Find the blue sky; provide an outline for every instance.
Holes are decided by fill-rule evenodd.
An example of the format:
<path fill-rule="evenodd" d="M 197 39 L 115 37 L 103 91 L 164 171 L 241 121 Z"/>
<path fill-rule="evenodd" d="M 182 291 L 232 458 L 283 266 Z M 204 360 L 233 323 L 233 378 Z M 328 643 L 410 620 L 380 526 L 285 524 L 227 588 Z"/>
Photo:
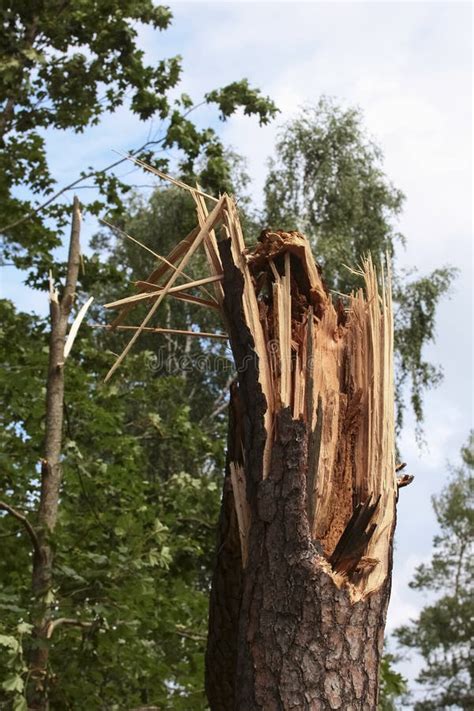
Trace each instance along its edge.
<path fill-rule="evenodd" d="M 322 94 L 334 96 L 345 105 L 357 105 L 364 111 L 366 127 L 384 151 L 386 173 L 408 198 L 398 227 L 407 237 L 407 249 L 399 254 L 399 264 L 426 272 L 447 263 L 461 269 L 450 298 L 440 307 L 436 343 L 427 350 L 430 359 L 443 365 L 445 376 L 443 384 L 426 397 L 426 446 L 421 452 L 414 441 L 412 420 L 408 418 L 399 447 L 416 480 L 400 497 L 392 600 L 388 620 L 388 630 L 414 616 L 424 602 L 423 596 L 407 588 L 415 566 L 429 557 L 435 526 L 430 497 L 441 489 L 447 477 L 446 460 L 454 462 L 472 424 L 472 97 L 471 78 L 472 8 L 470 3 L 444 2 L 260 2 L 221 2 L 171 2 L 174 18 L 172 29 L 160 34 L 142 30 L 139 39 L 150 60 L 180 53 L 183 57 L 183 81 L 180 87 L 198 101 L 205 92 L 244 76 L 272 97 L 281 110 L 280 119 L 271 126 L 259 128 L 257 122 L 240 115 L 221 125 L 209 108 L 201 109 L 196 119 L 203 125 L 215 124 L 226 142 L 247 158 L 256 203 L 260 203 L 267 158 L 271 155 L 279 124 L 294 116 L 300 106 L 316 102 Z M 140 125 L 125 107 L 83 135 L 65 134 L 47 135 L 51 164 L 59 185 L 68 182 L 88 165 L 103 166 L 115 159 L 114 149 L 124 150 L 141 144 L 151 127 Z M 1 291 L 29 311 L 37 302 L 11 270 L 3 270 Z M 85 224 L 87 234 L 95 229 L 94 221 Z M 405 665 L 403 670 L 411 676 L 414 666 Z M 149 178 L 137 182 L 152 183 Z"/>

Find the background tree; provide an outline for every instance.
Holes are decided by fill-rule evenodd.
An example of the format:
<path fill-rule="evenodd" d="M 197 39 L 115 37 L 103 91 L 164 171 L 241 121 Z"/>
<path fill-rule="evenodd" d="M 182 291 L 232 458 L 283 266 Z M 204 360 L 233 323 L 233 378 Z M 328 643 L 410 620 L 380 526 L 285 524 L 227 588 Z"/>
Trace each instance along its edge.
<path fill-rule="evenodd" d="M 197 106 L 188 95 L 176 93 L 182 69 L 180 56 L 167 57 L 150 66 L 139 43 L 139 30 L 145 26 L 164 32 L 170 25 L 173 15 L 168 7 L 156 4 L 151 0 L 113 0 L 97 3 L 92 0 L 74 4 L 58 0 L 21 0 L 2 4 L 0 42 L 0 142 L 0 233 L 3 237 L 3 257 L 22 269 L 36 265 L 40 278 L 52 264 L 52 249 L 60 245 L 64 227 L 68 224 L 69 191 L 85 181 L 96 188 L 93 200 L 82 199 L 83 206 L 96 215 L 106 206 L 121 211 L 122 197 L 131 187 L 118 178 L 113 170 L 126 159 L 115 160 L 107 167 L 87 168 L 69 185 L 58 188 L 49 167 L 45 140 L 55 131 L 72 130 L 80 133 L 99 122 L 103 116 L 125 104 L 141 122 L 158 117 L 164 128 L 139 146 L 130 146 L 131 152 L 153 162 L 153 150 L 174 148 L 181 157 L 184 170 L 191 172 L 196 158 L 206 154 L 209 172 L 224 184 L 227 177 L 222 145 L 213 129 L 199 127 L 188 117 Z M 207 93 L 201 103 L 215 104 L 224 120 L 240 106 L 247 115 L 257 115 L 261 123 L 265 123 L 277 113 L 274 104 L 242 80 Z M 157 161 L 162 169 L 168 166 L 167 155 Z"/>
<path fill-rule="evenodd" d="M 419 566 L 410 587 L 437 597 L 423 608 L 418 618 L 408 625 L 398 628 L 395 635 L 403 648 L 417 651 L 424 658 L 424 665 L 417 679 L 424 699 L 415 701 L 414 707 L 415 711 L 440 711 L 446 709 L 471 709 L 474 703 L 473 684 L 474 673 L 471 645 L 474 632 L 473 626 L 474 612 L 472 593 L 474 573 L 474 478 L 474 433 L 471 432 L 468 443 L 461 451 L 461 464 L 451 469 L 450 480 L 440 494 L 433 498 L 433 505 L 440 531 L 433 541 L 434 552 L 430 563 Z"/>
<path fill-rule="evenodd" d="M 206 629 L 207 593 L 219 496 L 219 474 L 222 468 L 222 448 L 215 438 L 219 428 L 201 425 L 203 406 L 198 397 L 187 398 L 195 384 L 188 379 L 154 369 L 153 352 L 143 351 L 131 358 L 122 375 L 110 386 L 101 384 L 110 359 L 102 332 L 85 327 L 67 361 L 65 384 L 65 422 L 62 464 L 64 473 L 59 519 L 54 534 L 54 588 L 47 593 L 54 620 L 76 620 L 78 625 L 58 624 L 50 640 L 48 695 L 51 708 L 76 708 L 78 698 L 91 709 L 112 705 L 128 708 L 151 701 L 165 708 L 203 708 L 203 647 Z M 43 451 L 44 388 L 48 354 L 48 321 L 15 313 L 11 304 L 3 301 L 1 347 L 5 368 L 2 373 L 2 493 L 36 524 L 35 514 L 40 488 L 37 463 Z M 31 638 L 31 546 L 17 520 L 2 516 L 1 598 L 2 618 L 0 661 L 4 703 L 23 709 L 27 658 L 37 642 Z M 202 398 L 213 402 L 204 385 Z M 205 422 L 213 421 L 208 407 Z"/>
<path fill-rule="evenodd" d="M 290 229 L 298 228 L 310 238 L 318 261 L 323 269 L 324 279 L 330 289 L 348 294 L 356 285 L 358 278 L 343 265 L 358 265 L 369 251 L 378 262 L 387 254 L 395 261 L 394 297 L 396 306 L 395 345 L 396 349 L 398 425 L 401 429 L 404 407 L 404 385 L 409 383 L 411 404 L 419 424 L 423 421 L 422 397 L 425 390 L 437 384 L 441 377 L 441 370 L 426 361 L 423 355 L 423 347 L 434 339 L 436 306 L 448 290 L 455 273 L 451 267 L 442 267 L 421 278 L 415 272 L 408 276 L 397 270 L 397 248 L 403 246 L 405 239 L 397 230 L 396 221 L 403 207 L 404 196 L 384 174 L 382 149 L 368 136 L 360 110 L 353 108 L 344 109 L 331 99 L 322 98 L 316 106 L 306 108 L 281 131 L 265 186 L 264 223 L 275 228 Z"/>
<path fill-rule="evenodd" d="M 149 600 L 157 601 L 150 571 L 171 566 L 173 545 L 164 544 L 168 527 L 155 516 L 159 506 L 156 495 L 138 489 L 131 479 L 142 450 L 133 445 L 127 456 L 115 445 L 110 459 L 104 447 L 108 434 L 116 436 L 137 421 L 149 434 L 136 432 L 127 441 L 154 439 L 153 455 L 161 456 L 161 471 L 157 466 L 144 482 L 158 486 L 164 502 L 164 480 L 169 480 L 168 510 L 191 493 L 194 506 L 188 505 L 189 519 L 181 521 L 173 541 L 181 540 L 182 572 L 169 613 L 177 614 L 179 594 L 183 596 L 182 619 L 202 621 L 206 586 L 199 563 L 195 567 L 197 577 L 186 572 L 190 558 L 209 555 L 212 545 L 200 546 L 198 529 L 210 536 L 211 526 L 196 505 L 202 491 L 208 514 L 212 508 L 214 466 L 220 455 L 212 439 L 194 429 L 190 409 L 183 394 L 184 379 L 170 377 L 156 382 L 160 387 L 159 401 L 168 407 L 161 418 L 156 402 L 144 417 L 135 400 L 130 411 L 113 403 L 117 385 L 102 395 L 95 389 L 103 374 L 78 347 L 74 379 L 74 356 L 68 364 L 65 387 L 65 450 L 60 454 L 67 486 L 62 490 L 60 514 L 49 541 L 55 554 L 54 573 L 40 597 L 54 614 L 55 642 L 40 642 L 53 648 L 48 671 L 48 698 L 59 708 L 78 700 L 78 678 L 90 699 L 89 707 L 116 699 L 131 704 L 142 702 L 149 693 L 166 701 L 169 695 L 180 699 L 193 692 L 199 662 L 193 650 L 200 641 L 199 632 L 170 620 L 169 632 L 151 632 Z M 29 272 L 29 283 L 44 287 L 49 267 L 57 283 L 68 267 L 53 259 L 52 248 L 59 246 L 69 217 L 68 191 L 86 181 L 97 189 L 85 209 L 96 215 L 106 204 L 118 216 L 123 206 L 122 197 L 130 188 L 111 171 L 124 160 L 117 160 L 104 169 L 83 171 L 70 185 L 58 188 L 49 169 L 45 138 L 57 129 L 81 132 L 124 103 L 143 121 L 159 115 L 165 129 L 131 152 L 152 161 L 152 147 L 175 151 L 184 172 L 190 173 L 198 157 L 204 162 L 206 180 L 224 186 L 230 175 L 221 144 L 213 130 L 199 128 L 187 117 L 196 107 L 187 95 L 170 94 L 179 82 L 181 67 L 179 55 L 148 66 L 138 42 L 140 24 L 164 30 L 171 21 L 170 9 L 150 3 L 122 2 L 71 4 L 49 0 L 31 3 L 7 3 L 2 9 L 0 84 L 1 196 L 0 221 L 4 259 Z M 42 489 L 39 463 L 44 451 L 44 407 L 48 322 L 17 314 L 9 302 L 2 302 L 6 317 L 3 333 L 7 377 L 3 380 L 5 461 L 0 483 L 7 530 L 3 567 L 7 583 L 2 605 L 6 613 L 1 641 L 5 702 L 23 709 L 27 658 L 38 651 L 38 639 L 32 639 L 30 581 L 31 549 L 18 554 L 23 531 L 42 531 L 42 519 L 36 514 Z M 276 112 L 275 106 L 244 80 L 207 94 L 202 103 L 214 103 L 224 120 L 239 107 L 265 124 Z M 157 646 L 136 635 L 140 623 L 131 610 L 144 612 L 148 639 L 172 637 L 169 653 L 159 648 L 149 662 L 164 672 L 152 690 L 143 680 L 142 649 Z M 127 655 L 97 650 L 98 638 L 108 628 L 107 643 L 116 638 L 131 654 L 127 666 L 136 669 L 137 683 L 124 682 L 121 670 Z M 116 543 L 130 532 L 123 522 L 135 520 L 137 510 L 144 512 L 148 495 L 152 517 L 137 534 L 141 549 Z M 116 558 L 107 574 L 113 593 L 101 582 L 99 569 L 110 559 L 96 552 L 104 547 L 89 531 L 109 534 L 104 538 L 119 551 L 123 574 Z M 91 259 L 84 282 L 120 281 L 112 266 L 99 275 Z M 61 565 L 85 533 L 92 547 L 84 547 L 83 573 L 79 560 L 70 565 Z M 14 332 L 18 326 L 28 344 L 13 354 Z M 65 655 L 73 635 L 84 630 L 75 655 Z M 111 530 L 100 518 L 104 511 L 122 523 Z M 104 479 L 96 476 L 93 495 L 88 491 L 86 479 L 96 473 L 96 462 Z M 112 489 L 105 479 L 120 474 L 126 486 Z M 86 409 L 92 417 L 83 441 L 80 434 Z M 89 507 L 92 524 L 85 513 L 79 524 L 76 505 Z M 127 628 L 141 644 L 139 649 L 127 645 Z M 182 533 L 184 525 L 193 530 L 191 543 Z M 108 501 L 98 502 L 95 484 L 100 489 Z M 80 493 L 67 480 L 71 469 Z M 100 409 L 89 411 L 91 393 Z M 97 661 L 98 657 L 109 662 L 106 672 Z M 137 572 L 141 568 L 144 574 L 136 591 Z M 117 599 L 117 588 L 124 593 L 120 604 Z M 136 364 L 148 365 L 145 355 Z M 158 164 L 167 168 L 166 156 Z M 167 619 L 160 609 L 160 623 Z M 140 376 L 132 378 L 138 388 Z M 93 344 L 100 349 L 100 337 Z"/>

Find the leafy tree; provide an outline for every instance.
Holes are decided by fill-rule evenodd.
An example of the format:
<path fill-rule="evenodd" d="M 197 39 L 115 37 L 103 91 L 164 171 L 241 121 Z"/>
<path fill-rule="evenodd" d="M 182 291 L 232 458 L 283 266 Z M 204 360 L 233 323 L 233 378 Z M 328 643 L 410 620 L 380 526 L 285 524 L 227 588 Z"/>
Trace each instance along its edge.
<path fill-rule="evenodd" d="M 424 699 L 415 702 L 414 708 L 418 711 L 440 711 L 446 709 L 471 709 L 474 703 L 473 686 L 474 667 L 470 648 L 474 632 L 473 626 L 474 612 L 472 593 L 474 570 L 474 519 L 473 512 L 474 494 L 473 481 L 474 459 L 474 433 L 471 432 L 468 443 L 461 451 L 461 465 L 451 469 L 451 478 L 439 496 L 433 497 L 433 506 L 441 532 L 434 538 L 434 552 L 430 563 L 419 566 L 410 587 L 414 589 L 440 595 L 424 607 L 418 618 L 408 625 L 398 628 L 396 636 L 401 646 L 416 651 L 424 658 L 424 665 L 417 679 L 424 693 Z"/>
<path fill-rule="evenodd" d="M 55 557 L 54 618 L 77 621 L 75 627 L 61 623 L 53 633 L 50 660 L 51 683 L 49 694 L 51 708 L 77 708 L 78 698 L 88 708 L 126 708 L 152 701 L 164 708 L 204 708 L 202 689 L 203 665 L 202 649 L 206 628 L 208 582 L 219 497 L 219 473 L 222 467 L 222 449 L 186 403 L 190 384 L 179 376 L 153 377 L 147 352 L 134 354 L 112 386 L 99 384 L 110 360 L 101 334 L 85 328 L 75 344 L 66 376 L 64 474 L 59 523 L 54 535 Z M 0 348 L 5 366 L 1 376 L 2 412 L 2 466 L 0 490 L 34 522 L 40 483 L 35 473 L 42 448 L 42 429 L 47 352 L 47 326 L 41 318 L 16 314 L 10 302 L 0 302 L 2 325 Z M 30 576 L 31 554 L 28 538 L 12 517 L 2 517 L 1 597 L 0 675 L 3 683 L 0 704 L 15 698 L 19 709 L 25 678 L 25 661 L 32 646 L 30 621 L 31 589 Z"/>
<path fill-rule="evenodd" d="M 125 159 L 118 159 L 105 168 L 88 167 L 69 185 L 58 189 L 49 167 L 45 140 L 55 131 L 71 130 L 82 132 L 125 103 L 141 122 L 157 117 L 164 125 L 162 133 L 151 136 L 142 146 L 131 147 L 131 152 L 164 168 L 169 164 L 166 156 L 154 161 L 153 149 L 176 149 L 182 158 L 182 168 L 189 174 L 199 156 L 206 156 L 208 174 L 223 187 L 228 177 L 222 146 L 215 132 L 208 128 L 201 129 L 188 117 L 197 106 L 187 94 L 176 95 L 182 69 L 180 55 L 162 59 L 152 66 L 147 63 L 139 42 L 139 29 L 145 26 L 162 32 L 170 26 L 172 14 L 168 7 L 156 4 L 151 0 L 110 0 L 98 3 L 92 0 L 70 3 L 59 0 L 9 1 L 2 3 L 0 41 L 0 139 L 2 149 L 0 159 L 0 232 L 4 239 L 3 256 L 21 268 L 35 266 L 43 273 L 51 264 L 51 249 L 59 245 L 63 228 L 68 222 L 69 199 L 63 200 L 64 194 L 86 179 L 96 187 L 96 197 L 87 208 L 96 215 L 106 205 L 121 209 L 123 196 L 130 188 L 112 170 Z M 249 85 L 246 79 L 206 93 L 202 103 L 215 104 L 224 120 L 241 107 L 246 114 L 258 116 L 260 123 L 267 123 L 277 112 L 274 104 Z"/>
<path fill-rule="evenodd" d="M 364 130 L 360 111 L 353 108 L 344 110 L 328 99 L 321 99 L 317 106 L 304 109 L 299 116 L 284 128 L 276 145 L 276 157 L 272 159 L 265 187 L 265 218 L 270 225 L 290 229 L 297 227 L 312 239 L 326 279 L 331 287 L 342 291 L 351 283 L 355 286 L 357 282 L 353 275 L 344 273 L 341 266 L 360 264 L 361 256 L 369 252 L 378 256 L 388 252 L 393 257 L 397 240 L 402 241 L 402 236 L 394 230 L 393 219 L 401 213 L 404 197 L 401 191 L 392 186 L 383 171 L 381 149 L 368 138 Z"/>
<path fill-rule="evenodd" d="M 276 154 L 270 163 L 265 189 L 264 222 L 274 228 L 299 229 L 311 239 L 327 285 L 338 292 L 346 293 L 359 286 L 358 277 L 345 267 L 360 264 L 362 256 L 370 252 L 376 261 L 384 260 L 385 255 L 395 259 L 398 245 L 403 246 L 405 239 L 395 228 L 396 220 L 403 207 L 404 194 L 390 183 L 383 170 L 382 151 L 367 135 L 361 112 L 354 108 L 344 109 L 328 98 L 322 98 L 315 107 L 308 107 L 283 128 L 276 146 Z M 447 293 L 455 272 L 452 268 L 443 266 L 424 278 L 414 274 L 409 281 L 395 270 L 394 281 L 394 297 L 396 305 L 396 337 L 398 426 L 402 425 L 404 404 L 403 389 L 408 380 L 411 384 L 411 403 L 419 424 L 423 419 L 422 396 L 425 389 L 438 384 L 442 372 L 423 358 L 423 346 L 434 338 L 435 313 L 440 298 Z"/>

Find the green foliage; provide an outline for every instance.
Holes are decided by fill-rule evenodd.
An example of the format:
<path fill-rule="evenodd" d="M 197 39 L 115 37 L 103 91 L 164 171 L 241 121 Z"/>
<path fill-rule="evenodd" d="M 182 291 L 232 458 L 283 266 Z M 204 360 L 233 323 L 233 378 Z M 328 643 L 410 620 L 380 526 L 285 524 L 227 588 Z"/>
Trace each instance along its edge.
<path fill-rule="evenodd" d="M 189 176 L 198 157 L 204 156 L 210 173 L 218 180 L 223 172 L 223 147 L 213 129 L 199 129 L 188 116 L 198 105 L 187 95 L 174 96 L 181 77 L 181 58 L 178 54 L 148 65 L 139 41 L 139 28 L 148 27 L 162 32 L 171 25 L 171 9 L 148 0 L 110 0 L 98 3 L 91 0 L 81 0 L 72 4 L 54 0 L 38 2 L 10 1 L 2 4 L 2 27 L 0 33 L 0 140 L 2 148 L 0 159 L 0 232 L 4 238 L 3 256 L 21 268 L 34 267 L 44 274 L 52 264 L 51 249 L 59 245 L 62 232 L 68 221 L 68 195 L 65 203 L 60 201 L 63 190 L 57 190 L 54 177 L 49 170 L 46 141 L 53 131 L 72 130 L 79 133 L 100 122 L 102 116 L 126 104 L 141 122 L 157 117 L 163 124 L 163 131 L 132 150 L 150 162 L 154 161 L 153 151 L 158 145 L 165 149 L 176 148 L 182 159 L 182 168 Z M 204 102 L 216 105 L 225 120 L 241 106 L 245 114 L 258 116 L 260 123 L 266 123 L 277 113 L 274 104 L 243 80 L 207 93 Z M 81 173 L 69 188 L 85 179 L 96 188 L 96 196 L 86 207 L 96 215 L 107 205 L 121 212 L 123 197 L 131 188 L 113 173 L 112 165 L 105 169 L 89 168 Z M 158 162 L 161 168 L 168 168 L 167 155 Z"/>
<path fill-rule="evenodd" d="M 206 632 L 207 588 L 201 570 L 209 568 L 213 526 L 219 503 L 218 485 L 213 478 L 196 477 L 183 473 L 171 475 L 166 482 L 143 480 L 133 471 L 121 487 L 108 483 L 126 471 L 110 465 L 107 479 L 104 475 L 99 480 L 105 490 L 99 497 L 92 491 L 91 479 L 95 483 L 99 478 L 95 471 L 82 469 L 81 474 L 88 489 L 88 505 L 84 500 L 84 492 L 79 490 L 69 496 L 58 537 L 62 543 L 57 565 L 59 615 L 73 613 L 97 621 L 97 626 L 82 634 L 66 628 L 59 630 L 52 651 L 51 665 L 57 674 L 57 688 L 53 692 L 57 707 L 75 707 L 79 687 L 82 701 L 90 709 L 125 708 L 148 702 L 170 709 L 187 709 L 194 698 L 203 706 L 202 695 L 203 662 L 202 647 Z M 73 515 L 79 509 L 83 511 L 86 519 L 78 532 Z M 84 541 L 85 525 L 87 520 L 89 532 Z M 96 513 L 86 511 L 93 505 Z"/>
<path fill-rule="evenodd" d="M 399 628 L 396 632 L 397 639 L 402 646 L 419 652 L 424 660 L 424 666 L 417 679 L 425 693 L 425 698 L 416 702 L 414 708 L 418 711 L 439 711 L 452 708 L 471 709 L 474 703 L 473 688 L 474 667 L 470 647 L 474 633 L 473 623 L 474 613 L 472 590 L 474 579 L 474 505 L 473 471 L 474 467 L 474 434 L 471 432 L 469 443 L 462 451 L 462 464 L 452 470 L 450 480 L 440 495 L 432 500 L 440 530 L 433 542 L 434 551 L 430 564 L 418 566 L 411 588 L 440 594 L 435 600 L 424 607 L 418 618 L 410 624 Z"/>
<path fill-rule="evenodd" d="M 271 162 L 265 188 L 266 206 L 265 219 L 270 226 L 286 229 L 298 229 L 311 238 L 329 286 L 340 291 L 357 284 L 351 274 L 344 271 L 343 265 L 357 265 L 369 251 L 378 258 L 387 252 L 393 256 L 396 240 L 402 237 L 394 230 L 393 219 L 400 213 L 404 198 L 403 194 L 392 186 L 383 172 L 381 151 L 366 135 L 362 123 L 362 116 L 357 109 L 344 110 L 328 99 L 321 99 L 317 106 L 304 109 L 298 117 L 286 126 L 276 146 L 277 157 Z"/>
<path fill-rule="evenodd" d="M 51 639 L 52 708 L 76 708 L 79 690 L 82 704 L 89 709 L 127 708 L 151 701 L 165 709 L 203 708 L 203 650 L 207 617 L 207 597 L 214 545 L 214 526 L 218 514 L 223 450 L 222 441 L 216 440 L 218 428 L 201 427 L 198 417 L 199 400 L 188 397 L 193 385 L 181 376 L 159 376 L 149 369 L 149 351 L 138 352 L 127 361 L 123 372 L 110 386 L 100 383 L 111 359 L 102 334 L 85 328 L 76 342 L 66 372 L 66 415 L 64 453 L 64 479 L 59 523 L 54 535 L 55 559 L 54 616 L 88 623 L 88 627 L 59 626 Z M 5 365 L 0 384 L 3 409 L 2 452 L 1 489 L 9 502 L 28 514 L 33 524 L 39 485 L 37 466 L 41 450 L 47 336 L 41 319 L 16 314 L 10 302 L 1 301 L 2 327 L 0 349 Z M 0 703 L 20 692 L 26 680 L 19 651 L 18 620 L 30 619 L 30 543 L 15 519 L 2 515 L 0 576 L 4 584 L 0 598 L 1 634 L 12 643 L 0 648 L 0 673 L 4 682 Z M 33 642 L 27 635 L 20 646 L 27 652 Z M 21 361 L 31 365 L 23 373 Z"/>
<path fill-rule="evenodd" d="M 41 456 L 41 448 L 44 435 L 44 410 L 48 349 L 48 343 L 46 333 L 47 325 L 40 318 L 30 315 L 17 313 L 12 303 L 5 300 L 0 300 L 0 355 L 3 366 L 0 372 L 0 389 L 2 393 L 2 409 L 0 415 L 0 490 L 8 492 L 14 498 L 16 508 L 26 508 L 37 495 L 38 491 L 35 475 Z M 7 519 L 4 523 L 16 530 Z M 26 562 L 22 559 L 20 565 Z"/>
<path fill-rule="evenodd" d="M 221 117 L 223 120 L 234 114 L 238 106 L 242 105 L 245 114 L 250 115 L 255 114 L 259 116 L 260 125 L 267 124 L 275 116 L 276 112 L 275 107 L 268 102 L 268 98 L 262 96 L 260 90 L 255 90 L 250 87 L 248 80 L 245 79 L 240 81 L 232 83 L 222 89 L 209 92 L 206 96 L 207 103 L 216 103 L 221 113 Z"/>
<path fill-rule="evenodd" d="M 423 355 L 424 345 L 435 340 L 435 323 L 436 311 L 441 297 L 449 292 L 452 283 L 457 273 L 456 269 L 449 267 L 435 269 L 428 277 L 416 277 L 410 283 L 397 278 L 394 285 L 396 362 L 397 368 L 396 373 L 397 411 L 398 425 L 400 430 L 403 420 L 404 402 L 402 396 L 403 388 L 408 379 L 411 384 L 410 402 L 418 425 L 418 435 L 421 436 L 421 424 L 423 420 L 423 394 L 425 390 L 438 384 L 442 379 L 442 369 L 426 361 Z"/>
<path fill-rule="evenodd" d="M 12 711 L 27 711 L 27 706 L 24 693 L 25 689 L 24 675 L 27 670 L 23 654 L 23 638 L 31 632 L 31 625 L 21 621 L 16 627 L 14 635 L 6 635 L 0 634 L 0 650 L 4 650 L 0 660 L 0 670 L 2 674 L 2 678 L 1 689 L 8 694 L 11 703 Z"/>
<path fill-rule="evenodd" d="M 396 711 L 396 702 L 407 693 L 407 683 L 403 676 L 395 670 L 393 666 L 397 659 L 393 654 L 385 653 L 382 659 L 380 667 L 379 704 L 379 711 Z"/>
<path fill-rule="evenodd" d="M 265 187 L 264 222 L 273 228 L 298 229 L 310 237 L 327 286 L 337 292 L 347 293 L 361 286 L 359 277 L 346 267 L 356 267 L 369 252 L 377 264 L 382 264 L 388 256 L 396 267 L 396 246 L 404 244 L 404 237 L 396 229 L 396 221 L 404 202 L 404 194 L 392 185 L 383 171 L 383 156 L 381 150 L 367 135 L 361 112 L 355 108 L 343 109 L 330 99 L 324 98 L 315 106 L 304 109 L 299 116 L 284 127 L 276 146 L 276 157 L 271 161 Z M 395 268 L 394 295 L 396 310 L 395 341 L 398 370 L 397 385 L 398 427 L 402 426 L 404 407 L 404 387 L 408 380 L 411 386 L 411 402 L 418 424 L 423 420 L 423 393 L 441 380 L 441 370 L 423 358 L 423 347 L 434 338 L 434 317 L 440 300 L 448 291 L 455 274 L 453 268 L 443 267 L 424 277 L 401 278 Z"/>

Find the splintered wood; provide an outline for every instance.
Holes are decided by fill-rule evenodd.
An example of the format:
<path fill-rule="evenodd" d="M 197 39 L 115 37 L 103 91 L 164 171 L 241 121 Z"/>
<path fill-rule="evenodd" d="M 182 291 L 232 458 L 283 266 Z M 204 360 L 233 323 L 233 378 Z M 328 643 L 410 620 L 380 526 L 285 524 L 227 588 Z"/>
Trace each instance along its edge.
<path fill-rule="evenodd" d="M 166 329 L 152 329 L 147 325 L 167 295 L 222 310 L 224 324 L 231 325 L 225 299 L 219 241 L 229 239 L 233 261 L 243 280 L 241 309 L 258 357 L 258 380 L 266 400 L 264 425 L 266 435 L 263 459 L 263 479 L 269 475 L 277 413 L 288 407 L 294 419 L 302 420 L 307 426 L 307 458 L 306 481 L 307 513 L 312 538 L 326 560 L 328 571 L 338 585 L 348 586 L 354 601 L 381 587 L 389 571 L 390 544 L 394 521 L 397 487 L 395 471 L 393 364 L 393 321 L 389 270 L 380 286 L 370 256 L 360 268 L 361 289 L 334 305 L 323 283 L 306 238 L 298 232 L 263 231 L 255 248 L 247 251 L 234 199 L 224 194 L 208 213 L 205 193 L 188 187 L 196 202 L 198 225 L 144 280 L 137 283 L 139 293 L 105 305 L 120 310 L 111 327 L 118 328 L 137 303 L 148 302 L 152 307 L 141 325 L 135 326 L 134 336 L 107 376 L 111 375 L 141 333 Z M 244 564 L 247 558 L 251 514 L 246 491 L 245 461 L 229 463 Z M 211 276 L 192 281 L 183 270 L 200 245 L 204 248 Z M 209 285 L 215 293 L 204 298 L 187 292 Z M 180 278 L 187 281 L 172 286 Z"/>
<path fill-rule="evenodd" d="M 307 485 L 308 513 L 313 539 L 319 542 L 334 571 L 353 584 L 355 598 L 377 588 L 385 579 L 389 565 L 389 540 L 394 518 L 396 487 L 394 452 L 393 331 L 390 274 L 380 293 L 374 266 L 368 257 L 359 273 L 365 287 L 349 297 L 345 309 L 340 302 L 336 309 L 324 287 L 306 238 L 297 232 L 268 232 L 263 233 L 257 246 L 247 257 L 247 264 L 255 288 L 267 337 L 267 349 L 258 350 L 259 360 L 267 359 L 270 383 L 262 378 L 261 382 L 268 403 L 273 403 L 272 420 L 279 408 L 290 407 L 294 418 L 305 420 L 309 430 Z"/>

